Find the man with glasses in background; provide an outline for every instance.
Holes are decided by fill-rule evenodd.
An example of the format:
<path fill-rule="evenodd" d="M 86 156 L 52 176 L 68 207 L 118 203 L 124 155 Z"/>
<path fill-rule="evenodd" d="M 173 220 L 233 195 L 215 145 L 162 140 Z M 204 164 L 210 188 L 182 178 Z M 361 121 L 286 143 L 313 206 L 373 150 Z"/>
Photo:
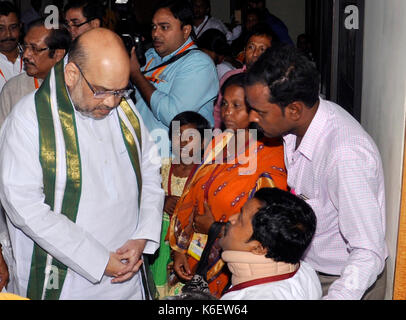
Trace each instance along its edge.
<path fill-rule="evenodd" d="M 33 299 L 106 300 L 147 299 L 153 296 L 147 285 L 147 271 L 142 254 L 153 254 L 159 246 L 164 195 L 161 185 L 160 170 L 160 160 L 157 149 L 131 99 L 127 99 L 129 94 L 130 58 L 120 37 L 108 29 L 96 28 L 81 35 L 72 44 L 68 57 L 55 65 L 39 89 L 20 100 L 4 123 L 0 135 L 0 199 L 4 206 L 16 265 L 18 290 L 13 293 Z"/>
<path fill-rule="evenodd" d="M 23 72 L 23 63 L 18 43 L 20 35 L 21 23 L 20 25 L 19 13 L 16 7 L 12 3 L 5 1 L 1 1 L 0 4 L 0 91 L 8 80 L 17 75 Z"/>
<path fill-rule="evenodd" d="M 69 30 L 72 36 L 73 40 L 85 32 L 102 26 L 103 10 L 101 5 L 99 1 L 81 0 L 69 0 L 64 9 L 65 23 Z"/>
<path fill-rule="evenodd" d="M 25 72 L 9 80 L 4 87 L 0 95 L 0 127 L 11 111 L 14 105 L 22 98 L 39 87 L 54 65 L 62 59 L 68 51 L 71 43 L 71 38 L 69 33 L 65 27 L 61 27 L 58 29 L 47 29 L 42 18 L 30 24 L 22 46 L 23 50 L 23 59 Z"/>

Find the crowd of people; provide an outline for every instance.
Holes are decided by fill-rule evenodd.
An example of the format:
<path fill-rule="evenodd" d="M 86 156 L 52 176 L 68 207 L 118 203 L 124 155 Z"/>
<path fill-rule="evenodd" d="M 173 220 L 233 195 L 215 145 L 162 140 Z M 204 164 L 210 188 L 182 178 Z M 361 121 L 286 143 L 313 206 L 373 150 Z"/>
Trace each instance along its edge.
<path fill-rule="evenodd" d="M 0 1 L 0 197 L 2 208 L 0 216 L 0 290 L 28 299 L 138 299 L 187 299 L 193 296 L 200 299 L 251 300 L 383 299 L 385 294 L 387 248 L 385 242 L 385 191 L 381 158 L 375 143 L 356 120 L 339 106 L 319 97 L 320 77 L 314 62 L 308 38 L 302 34 L 295 46 L 284 23 L 266 9 L 265 0 L 247 0 L 247 11 L 242 24 L 231 27 L 211 15 L 210 0 L 168 0 L 160 2 L 153 12 L 150 36 L 141 34 L 142 54 L 135 40 L 129 46 L 123 34 L 134 35 L 119 23 L 110 25 L 97 2 L 86 0 L 68 0 L 61 13 L 64 23 L 53 29 L 48 28 L 45 17 L 38 15 L 38 1 L 33 1 L 29 22 L 24 23 L 19 11 L 10 1 Z"/>

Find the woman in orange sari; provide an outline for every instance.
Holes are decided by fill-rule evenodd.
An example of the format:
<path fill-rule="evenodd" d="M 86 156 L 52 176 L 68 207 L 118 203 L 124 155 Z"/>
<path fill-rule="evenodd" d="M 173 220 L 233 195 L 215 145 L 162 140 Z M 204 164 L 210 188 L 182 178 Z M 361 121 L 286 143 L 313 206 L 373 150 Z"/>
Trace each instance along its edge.
<path fill-rule="evenodd" d="M 169 231 L 170 245 L 174 252 L 174 269 L 178 277 L 184 281 L 190 280 L 193 276 L 205 242 L 210 225 L 215 221 L 227 222 L 229 217 L 239 212 L 246 201 L 252 197 L 256 190 L 266 187 L 276 187 L 287 190 L 287 177 L 284 162 L 283 146 L 281 140 L 257 140 L 249 126 L 249 120 L 248 109 L 245 102 L 244 83 L 244 74 L 238 74 L 229 78 L 222 87 L 223 100 L 221 108 L 221 117 L 226 128 L 226 132 L 216 137 L 206 150 L 203 164 L 198 169 L 178 202 L 171 220 Z M 219 298 L 228 283 L 229 277 L 227 270 L 221 270 L 224 264 L 221 259 L 219 247 L 214 244 L 210 253 L 208 271 L 206 276 L 211 294 Z"/>

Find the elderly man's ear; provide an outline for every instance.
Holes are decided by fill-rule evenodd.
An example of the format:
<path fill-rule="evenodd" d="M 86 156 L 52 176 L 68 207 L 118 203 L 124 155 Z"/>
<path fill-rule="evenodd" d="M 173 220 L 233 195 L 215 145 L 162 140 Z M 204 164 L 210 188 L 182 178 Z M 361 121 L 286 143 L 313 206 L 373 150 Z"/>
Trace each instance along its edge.
<path fill-rule="evenodd" d="M 56 49 L 54 55 L 53 59 L 54 58 L 56 62 L 58 62 L 64 58 L 66 53 L 66 50 L 64 49 Z"/>
<path fill-rule="evenodd" d="M 80 73 L 78 69 L 75 65 L 74 63 L 70 62 L 65 66 L 64 76 L 65 74 L 65 82 L 68 87 L 72 87 L 76 85 L 79 80 L 80 76 Z"/>

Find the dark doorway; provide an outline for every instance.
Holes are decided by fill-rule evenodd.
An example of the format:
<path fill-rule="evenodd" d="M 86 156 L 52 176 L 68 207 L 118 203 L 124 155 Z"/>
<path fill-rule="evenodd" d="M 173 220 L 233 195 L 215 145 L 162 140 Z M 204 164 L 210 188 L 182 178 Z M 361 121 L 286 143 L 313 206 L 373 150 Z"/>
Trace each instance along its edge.
<path fill-rule="evenodd" d="M 364 0 L 306 0 L 306 32 L 311 39 L 316 63 L 321 73 L 321 94 L 327 99 L 336 102 L 344 108 L 350 113 L 359 121 L 361 120 L 362 78 L 363 46 L 364 24 Z"/>

